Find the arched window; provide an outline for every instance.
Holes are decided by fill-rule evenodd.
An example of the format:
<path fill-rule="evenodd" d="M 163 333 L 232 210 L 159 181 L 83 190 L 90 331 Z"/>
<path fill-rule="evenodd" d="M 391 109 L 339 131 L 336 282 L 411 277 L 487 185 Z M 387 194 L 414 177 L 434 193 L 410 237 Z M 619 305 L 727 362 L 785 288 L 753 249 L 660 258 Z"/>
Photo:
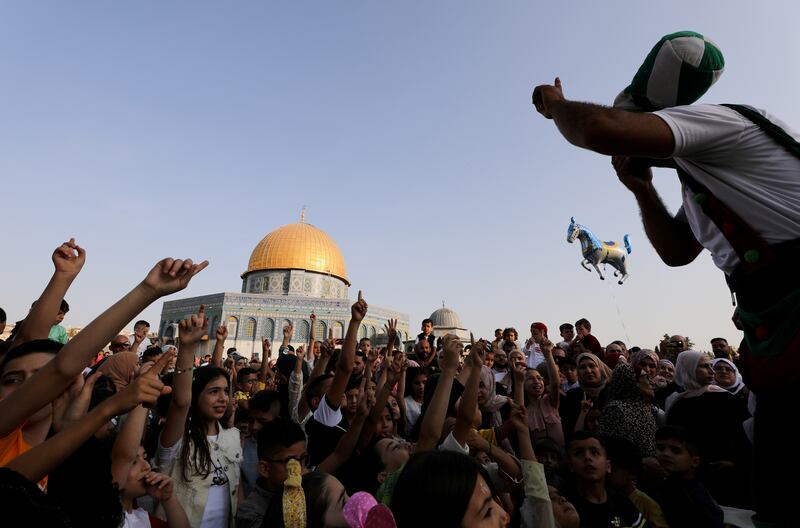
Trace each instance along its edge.
<path fill-rule="evenodd" d="M 320 341 L 324 341 L 327 337 L 327 325 L 321 320 L 317 319 L 316 324 L 315 322 L 314 328 L 315 340 Z"/>
<path fill-rule="evenodd" d="M 363 338 L 367 337 L 367 327 L 364 325 L 359 326 L 358 337 L 359 340 Z"/>
<path fill-rule="evenodd" d="M 209 326 L 209 337 L 211 337 L 215 336 L 216 331 L 219 325 L 219 318 L 218 316 L 214 316 L 211 320 Z"/>
<path fill-rule="evenodd" d="M 369 333 L 368 335 L 371 340 L 375 339 L 377 333 L 376 330 L 375 326 L 371 326 L 369 329 Z"/>
<path fill-rule="evenodd" d="M 343 338 L 344 334 L 344 327 L 343 323 L 339 321 L 335 321 L 332 325 L 333 332 L 334 338 Z"/>
<path fill-rule="evenodd" d="M 226 322 L 228 333 L 228 338 L 236 338 L 238 334 L 238 330 L 239 322 L 237 317 L 233 316 L 228 316 Z"/>
<path fill-rule="evenodd" d="M 252 339 L 255 338 L 256 332 L 256 320 L 251 317 L 246 320 L 245 332 L 244 337 Z"/>
<path fill-rule="evenodd" d="M 307 341 L 309 337 L 309 333 L 310 325 L 308 321 L 304 320 L 298 320 L 295 327 L 295 336 L 297 340 Z"/>
<path fill-rule="evenodd" d="M 164 334 L 164 339 L 173 339 L 174 337 L 174 326 L 171 324 L 167 324 Z"/>
<path fill-rule="evenodd" d="M 266 319 L 262 327 L 262 331 L 261 335 L 271 340 L 275 339 L 274 338 L 275 326 L 275 321 L 272 319 Z"/>

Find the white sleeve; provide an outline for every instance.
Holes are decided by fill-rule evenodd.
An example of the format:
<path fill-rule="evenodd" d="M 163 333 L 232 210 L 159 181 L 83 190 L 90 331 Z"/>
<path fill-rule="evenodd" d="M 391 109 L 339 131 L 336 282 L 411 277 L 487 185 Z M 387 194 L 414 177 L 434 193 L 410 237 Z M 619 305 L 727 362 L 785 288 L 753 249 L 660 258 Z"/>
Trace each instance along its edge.
<path fill-rule="evenodd" d="M 459 444 L 455 438 L 452 432 L 450 432 L 446 439 L 437 448 L 442 451 L 450 451 L 457 452 L 469 455 L 469 446 Z"/>
<path fill-rule="evenodd" d="M 313 414 L 314 419 L 318 422 L 329 427 L 334 427 L 341 422 L 342 418 L 341 408 L 332 409 L 326 399 L 326 395 L 323 395 L 318 407 Z"/>
<path fill-rule="evenodd" d="M 746 129 L 748 121 L 736 111 L 720 105 L 691 105 L 664 109 L 652 113 L 663 120 L 671 129 L 675 145 L 672 157 L 696 160 L 704 160 L 709 161 L 719 159 L 729 153 L 737 147 L 742 134 Z"/>
<path fill-rule="evenodd" d="M 155 459 L 156 463 L 152 470 L 162 473 L 168 474 L 171 468 L 178 456 L 182 446 L 183 438 L 179 439 L 172 447 L 164 447 L 161 443 L 159 438 Z"/>

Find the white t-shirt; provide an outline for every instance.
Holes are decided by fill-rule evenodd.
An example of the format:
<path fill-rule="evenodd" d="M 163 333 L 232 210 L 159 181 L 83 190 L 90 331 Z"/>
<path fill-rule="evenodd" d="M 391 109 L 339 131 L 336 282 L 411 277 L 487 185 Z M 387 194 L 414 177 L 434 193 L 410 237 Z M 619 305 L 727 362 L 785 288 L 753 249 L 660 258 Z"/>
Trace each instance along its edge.
<path fill-rule="evenodd" d="M 421 414 L 421 404 L 416 401 L 411 395 L 405 397 L 407 427 L 407 431 L 411 431 L 419 418 Z"/>
<path fill-rule="evenodd" d="M 151 528 L 151 525 L 148 512 L 141 508 L 136 508 L 129 512 L 124 511 L 124 518 L 122 528 Z"/>
<path fill-rule="evenodd" d="M 688 173 L 734 211 L 770 244 L 796 239 L 800 233 L 800 160 L 780 146 L 755 124 L 732 109 L 717 105 L 693 105 L 670 108 L 654 112 L 671 128 L 675 141 L 674 158 L 677 165 Z M 727 273 L 732 272 L 739 260 L 726 238 L 693 200 L 694 194 L 684 185 L 683 192 L 683 204 L 677 216 L 687 221 L 694 235 L 703 246 L 711 251 L 715 265 Z M 779 120 L 762 110 L 754 109 L 799 141 L 800 135 Z"/>
<path fill-rule="evenodd" d="M 225 483 L 221 485 L 213 485 L 209 487 L 208 497 L 203 514 L 200 528 L 219 528 L 228 526 L 231 501 L 230 483 L 225 476 Z M 181 439 L 172 446 L 168 448 L 163 447 L 159 442 L 157 450 L 157 459 L 164 466 L 169 466 L 172 461 L 178 457 L 184 439 Z M 207 439 L 209 443 L 216 442 L 218 435 L 208 435 Z M 222 463 L 212 459 L 212 463 L 215 469 Z M 211 477 L 216 477 L 217 471 L 212 469 Z"/>
<path fill-rule="evenodd" d="M 527 359 L 527 368 L 536 368 L 537 366 L 545 361 L 545 358 L 538 343 L 531 341 L 530 346 L 526 340 L 526 343 L 522 350 L 525 355 Z"/>
<path fill-rule="evenodd" d="M 330 427 L 335 427 L 342 421 L 341 405 L 338 406 L 336 410 L 332 409 L 324 394 L 320 401 L 318 408 L 314 411 L 313 416 L 315 420 L 323 425 Z"/>

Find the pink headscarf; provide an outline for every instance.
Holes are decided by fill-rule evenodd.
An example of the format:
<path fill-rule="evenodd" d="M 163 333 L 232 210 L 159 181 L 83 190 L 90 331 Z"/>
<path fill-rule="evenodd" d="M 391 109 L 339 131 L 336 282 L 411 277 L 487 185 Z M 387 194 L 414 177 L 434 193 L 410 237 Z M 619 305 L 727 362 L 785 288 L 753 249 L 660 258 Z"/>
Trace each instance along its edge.
<path fill-rule="evenodd" d="M 112 355 L 103 362 L 98 369 L 99 373 L 109 376 L 113 382 L 117 390 L 120 391 L 128 385 L 134 376 L 139 366 L 139 358 L 137 352 L 120 352 Z"/>

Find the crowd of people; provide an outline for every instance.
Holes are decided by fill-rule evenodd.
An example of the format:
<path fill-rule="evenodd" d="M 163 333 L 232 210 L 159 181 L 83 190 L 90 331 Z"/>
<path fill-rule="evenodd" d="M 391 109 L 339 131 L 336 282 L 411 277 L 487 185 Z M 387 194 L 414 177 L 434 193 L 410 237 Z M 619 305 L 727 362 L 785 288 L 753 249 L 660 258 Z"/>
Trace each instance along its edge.
<path fill-rule="evenodd" d="M 651 351 L 616 340 L 603 347 L 586 318 L 559 325 L 560 339 L 552 339 L 546 323 L 532 322 L 528 338 L 511 328 L 497 329 L 493 340 L 463 341 L 454 335 L 435 336 L 432 321 L 426 319 L 408 354 L 391 319 L 385 329 L 386 347 L 356 337 L 369 306 L 359 291 L 344 338 L 310 335 L 307 344 L 291 346 L 292 327 L 283 328 L 283 342 L 276 348 L 265 338 L 261 358 L 246 358 L 225 347 L 226 327 L 210 328 L 204 306 L 180 323 L 176 341 L 147 338 L 149 323 L 138 320 L 130 337 L 119 331 L 151 302 L 182 289 L 208 264 L 167 258 L 157 263 L 135 288 L 70 339 L 53 339 L 66 311 L 64 296 L 85 262 L 85 251 L 71 239 L 53 252 L 54 274 L 41 295 L 0 348 L 0 507 L 9 526 L 194 527 L 206 528 L 424 526 L 628 527 L 714 527 L 749 507 L 752 398 L 738 371 L 738 359 L 724 339 L 714 339 L 711 354 L 690 350 L 687 338 L 676 334 Z M 210 336 L 216 341 L 212 354 L 201 356 L 198 345 Z"/>

